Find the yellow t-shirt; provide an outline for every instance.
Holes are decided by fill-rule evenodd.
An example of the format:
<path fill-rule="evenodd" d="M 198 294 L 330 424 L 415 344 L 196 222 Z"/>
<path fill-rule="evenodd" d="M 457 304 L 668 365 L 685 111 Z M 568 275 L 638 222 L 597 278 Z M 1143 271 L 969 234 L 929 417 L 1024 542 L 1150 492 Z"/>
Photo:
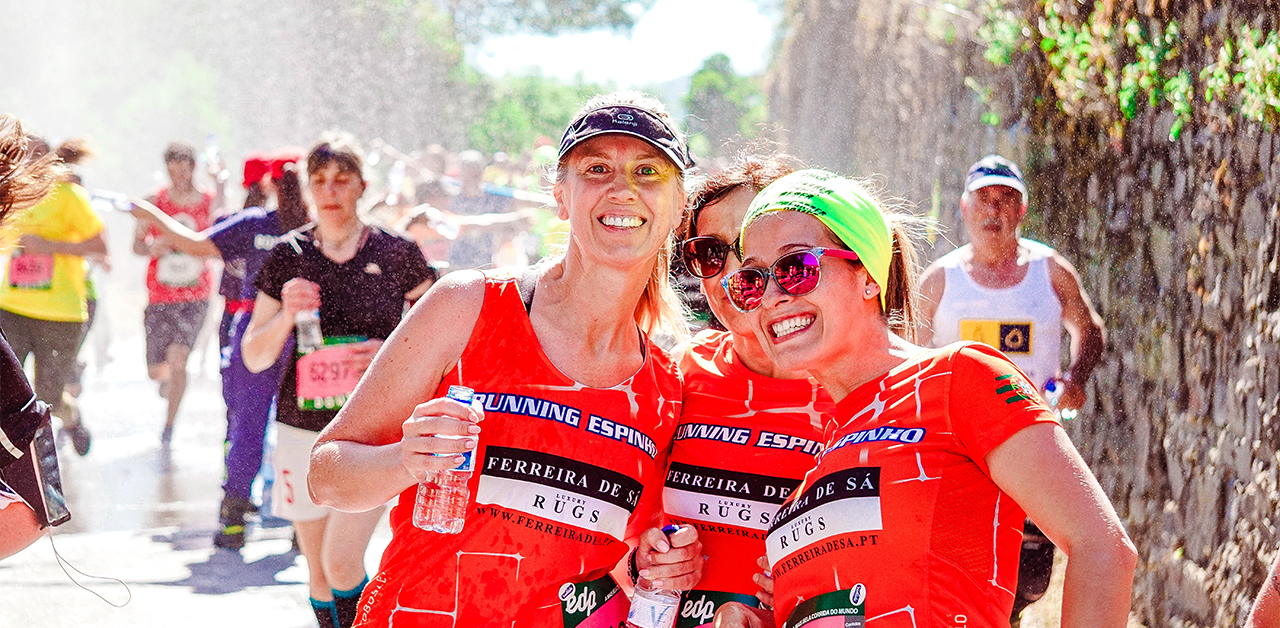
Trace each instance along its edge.
<path fill-rule="evenodd" d="M 32 318 L 51 321 L 82 322 L 87 319 L 86 299 L 87 295 L 85 262 L 82 256 L 62 254 L 24 254 L 15 249 L 5 268 L 5 278 L 0 287 L 0 309 Z M 12 224 L 17 235 L 34 235 L 50 241 L 79 243 L 98 235 L 104 228 L 102 221 L 91 209 L 88 195 L 82 186 L 61 181 L 42 202 L 18 215 Z"/>

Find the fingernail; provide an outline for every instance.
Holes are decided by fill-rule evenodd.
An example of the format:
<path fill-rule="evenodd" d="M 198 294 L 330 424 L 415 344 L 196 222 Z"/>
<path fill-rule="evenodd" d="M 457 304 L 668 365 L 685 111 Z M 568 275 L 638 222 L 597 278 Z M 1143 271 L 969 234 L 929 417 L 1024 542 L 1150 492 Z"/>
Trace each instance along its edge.
<path fill-rule="evenodd" d="M 466 459 L 464 456 L 455 456 L 453 461 L 454 463 L 459 465 L 464 463 Z"/>
<path fill-rule="evenodd" d="M 663 584 L 664 584 L 664 581 L 660 580 L 653 580 L 652 583 L 654 588 L 659 589 L 661 589 Z"/>
<path fill-rule="evenodd" d="M 649 569 L 645 568 L 647 569 L 640 569 L 638 572 L 639 575 L 643 577 L 648 577 L 650 573 Z"/>
<path fill-rule="evenodd" d="M 477 439 L 468 439 L 465 446 L 469 449 L 474 449 L 477 445 Z"/>
<path fill-rule="evenodd" d="M 481 430 L 480 426 L 476 425 L 472 425 L 468 427 L 468 432 L 471 434 L 478 434 Z"/>
<path fill-rule="evenodd" d="M 654 547 L 661 553 L 665 553 L 671 550 L 670 545 L 665 542 L 660 542 Z"/>

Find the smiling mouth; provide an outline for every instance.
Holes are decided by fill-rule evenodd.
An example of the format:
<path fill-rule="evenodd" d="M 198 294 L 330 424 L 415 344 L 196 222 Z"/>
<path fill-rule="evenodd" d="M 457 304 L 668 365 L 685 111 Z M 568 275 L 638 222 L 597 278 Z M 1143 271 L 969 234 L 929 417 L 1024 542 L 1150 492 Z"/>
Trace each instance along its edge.
<path fill-rule="evenodd" d="M 817 318 L 813 315 L 806 314 L 792 317 L 774 323 L 769 327 L 775 339 L 782 339 L 809 327 Z"/>
<path fill-rule="evenodd" d="M 644 219 L 638 216 L 626 216 L 610 215 L 599 218 L 599 222 L 604 225 L 609 227 L 627 229 L 640 227 L 645 223 Z"/>

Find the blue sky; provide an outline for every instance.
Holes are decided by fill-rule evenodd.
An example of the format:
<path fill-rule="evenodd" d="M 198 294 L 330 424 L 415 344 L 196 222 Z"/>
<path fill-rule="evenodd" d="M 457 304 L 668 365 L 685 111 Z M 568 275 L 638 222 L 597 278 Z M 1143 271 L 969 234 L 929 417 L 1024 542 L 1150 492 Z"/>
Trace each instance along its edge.
<path fill-rule="evenodd" d="M 754 0 L 657 0 L 649 11 L 642 15 L 629 37 L 605 32 L 593 32 L 552 37 L 527 35 L 516 35 L 492 39 L 471 53 L 476 64 L 488 74 L 523 73 L 534 67 L 540 68 L 543 74 L 568 79 L 580 71 L 589 82 L 613 80 L 620 88 L 659 83 L 693 73 L 707 56 L 718 52 L 727 53 L 738 73 L 756 73 L 764 68 L 773 37 L 774 17 L 761 14 Z"/>

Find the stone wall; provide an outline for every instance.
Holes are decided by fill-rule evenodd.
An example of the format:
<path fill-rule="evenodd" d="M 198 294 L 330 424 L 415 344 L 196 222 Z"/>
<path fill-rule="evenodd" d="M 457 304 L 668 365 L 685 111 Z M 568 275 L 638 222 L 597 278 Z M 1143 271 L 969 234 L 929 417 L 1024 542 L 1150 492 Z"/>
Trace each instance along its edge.
<path fill-rule="evenodd" d="M 1090 405 L 1067 429 L 1114 502 L 1141 553 L 1134 591 L 1134 618 L 1148 626 L 1240 626 L 1278 547 L 1280 492 L 1280 204 L 1280 135 L 1197 97 L 1193 119 L 1175 141 L 1169 139 L 1174 114 L 1145 108 L 1116 136 L 1098 122 L 1062 114 L 1032 52 L 1029 64 L 1000 72 L 981 68 L 961 15 L 954 43 L 926 35 L 933 9 L 915 2 L 870 3 L 796 0 L 788 39 L 774 71 L 770 103 L 789 150 L 850 173 L 881 173 L 889 192 L 905 196 L 925 210 L 938 206 L 941 222 L 951 226 L 965 166 L 991 149 L 1013 154 L 1026 166 L 1032 196 L 1028 229 L 1073 259 L 1109 330 L 1108 353 L 1089 384 Z M 1278 28 L 1275 8 L 1262 3 L 1161 3 L 1162 19 L 1177 18 L 1192 45 L 1178 61 L 1196 74 L 1217 52 L 1201 42 L 1244 20 L 1267 31 Z M 963 80 L 974 75 L 995 88 L 996 108 L 1027 112 L 993 130 L 977 120 L 985 107 Z M 933 255 L 950 247 L 940 241 Z"/>
<path fill-rule="evenodd" d="M 933 215 L 942 225 L 942 236 L 930 244 L 941 254 L 963 240 L 958 230 L 958 202 L 968 166 L 983 156 L 996 151 L 1026 163 L 1028 120 L 992 127 L 979 119 L 990 106 L 1001 112 L 1017 111 L 1004 103 L 1021 99 L 1023 65 L 997 71 L 983 60 L 973 34 L 981 20 L 971 12 L 941 3 L 898 0 L 863 2 L 856 0 L 795 0 L 787 16 L 786 35 L 768 78 L 769 109 L 783 147 L 812 164 L 853 176 L 870 177 L 886 195 L 908 200 L 922 213 Z M 963 79 L 972 75 L 1000 96 L 988 106 Z"/>

